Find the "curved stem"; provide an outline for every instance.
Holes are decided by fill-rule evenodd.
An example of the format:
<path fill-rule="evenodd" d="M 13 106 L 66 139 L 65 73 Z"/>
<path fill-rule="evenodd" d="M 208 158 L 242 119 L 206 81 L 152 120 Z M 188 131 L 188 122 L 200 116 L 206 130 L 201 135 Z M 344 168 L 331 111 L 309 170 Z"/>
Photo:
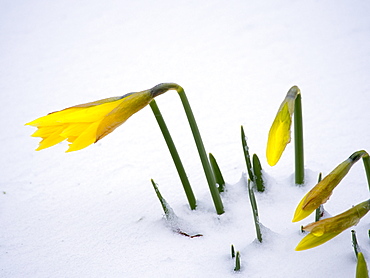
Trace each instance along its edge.
<path fill-rule="evenodd" d="M 223 206 L 218 189 L 216 185 L 216 180 L 210 165 L 207 154 L 204 147 L 202 139 L 191 108 L 188 100 L 185 93 L 184 89 L 176 83 L 161 83 L 150 89 L 152 96 L 155 97 L 159 95 L 164 93 L 169 90 L 176 90 L 179 95 L 185 111 L 198 151 L 205 174 L 216 210 L 217 214 L 223 214 L 224 210 Z"/>

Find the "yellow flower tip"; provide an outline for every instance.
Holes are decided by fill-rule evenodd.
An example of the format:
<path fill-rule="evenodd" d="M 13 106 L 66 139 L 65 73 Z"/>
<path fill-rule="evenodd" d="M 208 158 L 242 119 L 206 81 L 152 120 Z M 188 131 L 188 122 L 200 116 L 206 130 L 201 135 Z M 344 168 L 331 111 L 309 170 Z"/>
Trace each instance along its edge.
<path fill-rule="evenodd" d="M 293 217 L 292 222 L 298 222 L 304 219 L 310 215 L 314 210 L 304 210 L 300 208 L 297 207 L 296 211 Z"/>
<path fill-rule="evenodd" d="M 357 255 L 357 259 L 356 274 L 356 278 L 369 278 L 369 276 L 366 261 L 362 252 L 359 252 Z"/>
<path fill-rule="evenodd" d="M 307 201 L 307 197 L 309 194 L 308 192 L 301 200 L 297 206 L 294 214 L 292 222 L 296 222 L 300 221 L 304 219 L 312 213 L 315 209 L 307 209 L 306 207 Z"/>
<path fill-rule="evenodd" d="M 298 244 L 295 249 L 295 251 L 301 251 L 313 248 L 323 244 L 338 235 L 341 232 L 334 232 L 332 233 L 324 233 L 320 236 L 315 236 L 314 234 L 310 233 L 303 238 Z"/>

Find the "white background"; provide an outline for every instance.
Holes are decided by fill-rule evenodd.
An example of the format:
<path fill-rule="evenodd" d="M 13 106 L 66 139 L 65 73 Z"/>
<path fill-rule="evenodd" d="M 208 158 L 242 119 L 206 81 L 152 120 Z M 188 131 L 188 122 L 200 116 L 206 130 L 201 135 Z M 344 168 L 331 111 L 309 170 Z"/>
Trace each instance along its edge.
<path fill-rule="evenodd" d="M 325 175 L 355 151 L 362 149 L 369 151 L 370 89 L 370 3 L 365 1 L 184 1 L 0 1 L 0 122 L 2 129 L 0 136 L 0 277 L 234 277 L 234 263 L 230 256 L 230 245 L 234 244 L 242 257 L 242 275 L 248 277 L 354 277 L 356 263 L 349 229 L 325 245 L 307 251 L 295 252 L 294 248 L 301 238 L 299 227 L 313 221 L 313 215 L 299 223 L 291 223 L 293 212 L 300 199 L 315 184 L 319 171 Z M 164 141 L 149 106 L 130 118 L 124 125 L 98 143 L 80 151 L 66 154 L 66 143 L 35 153 L 38 140 L 29 136 L 35 129 L 23 124 L 48 113 L 78 104 L 147 89 L 161 82 L 175 82 L 184 87 L 198 123 L 207 151 L 214 154 L 226 180 L 228 191 L 222 196 L 226 212 L 223 216 L 216 215 L 189 127 L 176 92 L 172 91 L 158 97 L 157 101 L 178 148 L 198 202 L 198 210 L 190 211 L 176 171 Z M 273 168 L 266 164 L 265 151 L 268 131 L 279 106 L 289 88 L 297 84 L 302 92 L 305 144 L 306 186 L 299 188 L 293 184 L 293 143 L 288 146 L 279 163 Z M 263 244 L 256 243 L 251 210 L 243 174 L 246 170 L 240 139 L 240 125 L 245 129 L 251 153 L 259 154 L 265 175 L 267 191 L 257 196 L 261 223 L 265 226 Z M 335 215 L 370 197 L 361 160 L 338 187 L 325 207 L 330 214 Z M 181 228 L 190 233 L 202 233 L 204 237 L 192 239 L 173 233 L 163 218 L 163 212 L 150 182 L 151 177 L 157 182 L 162 193 L 182 221 Z M 358 239 L 366 258 L 370 263 L 369 218 L 367 214 L 356 228 Z"/>

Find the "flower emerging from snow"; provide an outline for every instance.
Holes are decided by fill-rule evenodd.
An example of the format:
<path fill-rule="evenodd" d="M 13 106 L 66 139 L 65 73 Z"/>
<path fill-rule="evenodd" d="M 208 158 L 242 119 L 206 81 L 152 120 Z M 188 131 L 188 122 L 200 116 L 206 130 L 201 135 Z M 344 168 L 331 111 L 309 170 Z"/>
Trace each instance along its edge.
<path fill-rule="evenodd" d="M 334 189 L 346 175 L 354 164 L 363 156 L 368 154 L 363 150 L 354 153 L 346 160 L 340 164 L 328 175 L 307 193 L 302 199 L 298 205 L 295 212 L 292 222 L 297 222 L 305 218 L 309 215 L 322 204 L 323 204 L 328 200 L 332 193 Z"/>
<path fill-rule="evenodd" d="M 318 221 L 310 224 L 302 228 L 305 231 L 311 232 L 303 238 L 297 246 L 295 250 L 300 251 L 312 248 L 320 245 L 328 241 L 336 236 L 345 230 L 357 224 L 363 216 L 367 214 L 370 209 L 370 199 L 369 199 L 336 216 Z"/>
<path fill-rule="evenodd" d="M 78 105 L 59 111 L 51 113 L 26 124 L 39 128 L 32 136 L 43 138 L 36 150 L 41 150 L 57 144 L 65 140 L 71 143 L 67 152 L 76 151 L 84 148 L 100 140 L 126 121 L 131 116 L 143 108 L 151 102 L 153 98 L 171 89 L 177 89 L 179 86 L 173 83 L 162 83 L 148 90 L 128 94 L 118 97 L 113 97 Z"/>
<path fill-rule="evenodd" d="M 278 111 L 274 121 L 270 129 L 268 137 L 267 148 L 266 153 L 267 161 L 270 166 L 274 166 L 279 160 L 286 146 L 291 140 L 290 132 L 292 120 L 292 116 L 294 112 L 295 99 L 299 93 L 300 95 L 300 90 L 297 86 L 293 86 L 288 92 Z"/>

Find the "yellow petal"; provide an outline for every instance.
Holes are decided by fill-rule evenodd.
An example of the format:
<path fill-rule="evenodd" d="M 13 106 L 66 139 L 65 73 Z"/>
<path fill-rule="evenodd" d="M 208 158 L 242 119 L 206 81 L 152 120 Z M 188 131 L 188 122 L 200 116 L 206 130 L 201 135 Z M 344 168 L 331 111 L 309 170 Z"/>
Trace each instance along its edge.
<path fill-rule="evenodd" d="M 48 126 L 38 127 L 38 129 L 30 136 L 35 137 L 40 137 L 45 138 L 51 135 L 57 131 L 60 130 L 61 126 L 62 125 L 57 125 L 55 126 Z"/>
<path fill-rule="evenodd" d="M 73 143 L 77 138 L 77 136 L 71 136 L 67 138 L 67 141 L 71 143 Z"/>
<path fill-rule="evenodd" d="M 96 141 L 96 132 L 100 122 L 96 122 L 94 123 L 93 123 L 86 129 L 75 139 L 74 139 L 72 144 L 70 144 L 69 149 L 65 152 L 70 152 L 80 150 L 92 144 Z"/>
<path fill-rule="evenodd" d="M 64 129 L 63 125 L 52 134 L 47 137 L 43 138 L 43 140 L 39 143 L 39 147 L 36 149 L 37 151 L 56 145 L 66 139 L 58 134 Z"/>
<path fill-rule="evenodd" d="M 72 124 L 67 124 L 67 126 L 63 131 L 60 135 L 66 138 L 72 137 L 76 137 L 78 136 L 86 130 L 91 124 L 92 123 L 70 123 Z"/>
<path fill-rule="evenodd" d="M 91 103 L 85 104 L 80 105 L 72 107 L 59 111 L 51 113 L 26 124 L 26 125 L 37 126 L 35 127 L 45 126 L 60 125 L 61 123 L 86 122 L 93 122 L 101 119 L 116 107 L 122 102 L 122 98 L 119 99 L 115 98 L 109 98 L 111 99 L 115 99 L 115 101 L 108 102 L 98 105 L 91 105 Z M 98 101 L 93 103 L 98 103 Z"/>

